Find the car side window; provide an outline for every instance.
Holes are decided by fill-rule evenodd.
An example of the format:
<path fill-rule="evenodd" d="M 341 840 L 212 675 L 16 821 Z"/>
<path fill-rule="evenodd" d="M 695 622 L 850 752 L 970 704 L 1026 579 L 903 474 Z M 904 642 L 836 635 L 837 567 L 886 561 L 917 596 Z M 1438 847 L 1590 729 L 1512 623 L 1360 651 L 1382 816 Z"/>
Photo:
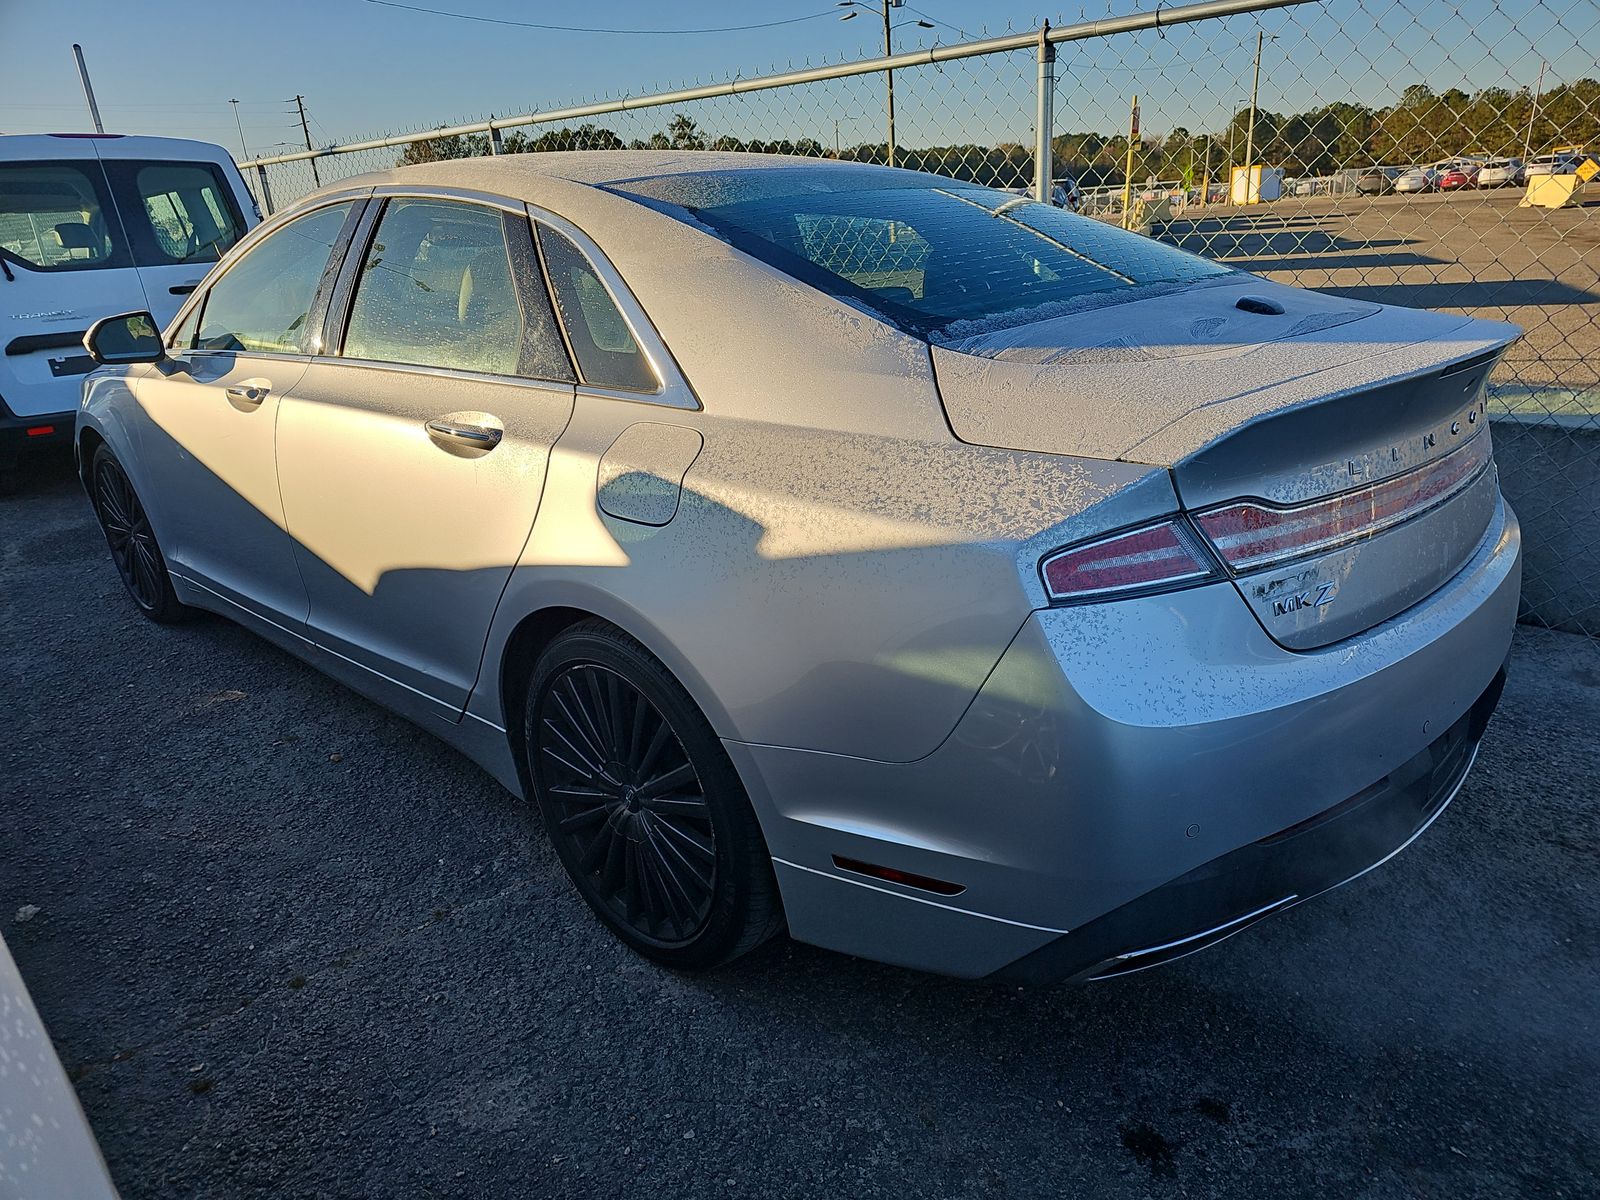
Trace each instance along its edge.
<path fill-rule="evenodd" d="M 346 325 L 342 352 L 345 357 L 505 375 L 572 381 L 573 375 L 531 253 L 531 242 L 524 236 L 520 269 L 514 271 L 505 218 L 496 209 L 458 202 L 400 198 L 388 202 L 378 223 L 359 276 Z M 531 287 L 519 289 L 517 275 L 531 276 Z"/>
<path fill-rule="evenodd" d="M 659 391 L 659 380 L 601 279 L 580 250 L 567 237 L 539 223 L 539 241 L 560 316 L 585 383 L 600 387 L 642 392 Z"/>
<path fill-rule="evenodd" d="M 329 257 L 354 202 L 346 202 L 315 210 L 286 224 L 252 247 L 206 292 L 194 350 L 249 351 L 300 354 L 311 353 L 312 330 L 308 328 L 310 313 Z"/>

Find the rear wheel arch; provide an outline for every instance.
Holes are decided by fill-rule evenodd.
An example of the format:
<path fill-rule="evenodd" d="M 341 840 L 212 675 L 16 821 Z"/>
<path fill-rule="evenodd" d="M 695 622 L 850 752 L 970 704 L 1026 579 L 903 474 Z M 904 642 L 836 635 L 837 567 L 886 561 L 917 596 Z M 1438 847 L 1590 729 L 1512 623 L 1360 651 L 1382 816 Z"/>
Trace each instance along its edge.
<path fill-rule="evenodd" d="M 76 443 L 76 460 L 79 477 L 86 490 L 90 489 L 92 481 L 92 465 L 95 454 L 100 446 L 107 444 L 107 439 L 90 425 L 79 430 Z"/>
<path fill-rule="evenodd" d="M 500 660 L 498 685 L 503 725 L 509 738 L 524 796 L 532 799 L 532 783 L 521 739 L 526 687 L 533 669 L 544 649 L 564 631 L 584 621 L 601 621 L 635 641 L 680 683 L 719 736 L 730 736 L 731 728 L 728 716 L 703 678 L 673 650 L 665 637 L 650 622 L 624 604 L 602 596 L 572 595 L 559 597 L 568 603 L 546 605 L 523 616 L 508 635 Z"/>

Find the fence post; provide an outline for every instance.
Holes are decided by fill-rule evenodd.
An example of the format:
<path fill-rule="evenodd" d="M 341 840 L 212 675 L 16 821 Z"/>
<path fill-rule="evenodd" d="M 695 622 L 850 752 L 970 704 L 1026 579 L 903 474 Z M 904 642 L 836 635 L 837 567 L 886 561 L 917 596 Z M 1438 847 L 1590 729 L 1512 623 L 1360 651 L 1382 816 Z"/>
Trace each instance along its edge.
<path fill-rule="evenodd" d="M 1050 203 L 1053 178 L 1053 119 L 1056 47 L 1048 39 L 1049 25 L 1047 20 L 1040 29 L 1037 53 L 1038 62 L 1036 123 L 1034 197 L 1039 203 Z"/>
<path fill-rule="evenodd" d="M 256 169 L 261 192 L 261 199 L 267 216 L 273 215 L 275 208 L 272 197 L 266 169 L 264 165 L 257 164 Z"/>
<path fill-rule="evenodd" d="M 504 148 L 501 130 L 491 123 L 489 130 L 490 155 L 500 155 L 504 153 Z M 490 122 L 494 119 L 491 113 Z"/>

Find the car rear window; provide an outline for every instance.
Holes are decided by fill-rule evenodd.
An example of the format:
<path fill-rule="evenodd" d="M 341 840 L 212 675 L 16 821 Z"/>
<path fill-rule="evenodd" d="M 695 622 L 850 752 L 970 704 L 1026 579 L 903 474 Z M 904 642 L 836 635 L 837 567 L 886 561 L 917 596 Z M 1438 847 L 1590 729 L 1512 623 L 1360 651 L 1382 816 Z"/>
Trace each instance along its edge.
<path fill-rule="evenodd" d="M 0 163 L 0 252 L 30 269 L 50 271 L 91 270 L 132 265 L 98 162 L 54 161 Z"/>
<path fill-rule="evenodd" d="M 237 202 L 217 163 L 136 160 L 53 160 L 0 164 L 0 252 L 33 270 L 62 271 L 214 262 L 242 236 L 246 227 Z"/>
<path fill-rule="evenodd" d="M 1132 298 L 1144 288 L 1190 284 L 1232 274 L 1231 269 L 1099 221 L 1003 192 L 956 181 L 871 170 L 781 168 L 659 177 L 614 184 L 613 190 L 711 231 L 739 249 L 824 292 L 865 307 L 902 328 L 937 341 L 1036 320 L 1108 300 Z"/>

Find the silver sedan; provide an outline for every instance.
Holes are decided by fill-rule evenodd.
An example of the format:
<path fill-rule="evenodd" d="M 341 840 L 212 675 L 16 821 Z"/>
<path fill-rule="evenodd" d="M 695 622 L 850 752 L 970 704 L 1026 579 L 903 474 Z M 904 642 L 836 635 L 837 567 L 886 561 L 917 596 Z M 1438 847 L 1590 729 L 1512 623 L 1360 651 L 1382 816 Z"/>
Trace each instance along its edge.
<path fill-rule="evenodd" d="M 958 975 L 1044 980 L 1121 974 L 1193 951 L 1366 871 L 1416 838 L 1460 789 L 1499 694 L 1520 589 L 1520 534 L 1498 490 L 1483 396 L 1514 327 L 1286 288 L 1045 204 L 949 179 L 864 165 L 760 156 L 618 152 L 511 156 L 404 168 L 330 185 L 263 225 L 226 256 L 164 332 L 142 313 L 98 324 L 76 434 L 81 473 L 133 601 L 158 622 L 207 608 L 245 624 L 459 748 L 540 809 L 559 857 L 597 916 L 639 952 L 681 968 L 723 963 L 777 933 L 862 956 Z"/>

